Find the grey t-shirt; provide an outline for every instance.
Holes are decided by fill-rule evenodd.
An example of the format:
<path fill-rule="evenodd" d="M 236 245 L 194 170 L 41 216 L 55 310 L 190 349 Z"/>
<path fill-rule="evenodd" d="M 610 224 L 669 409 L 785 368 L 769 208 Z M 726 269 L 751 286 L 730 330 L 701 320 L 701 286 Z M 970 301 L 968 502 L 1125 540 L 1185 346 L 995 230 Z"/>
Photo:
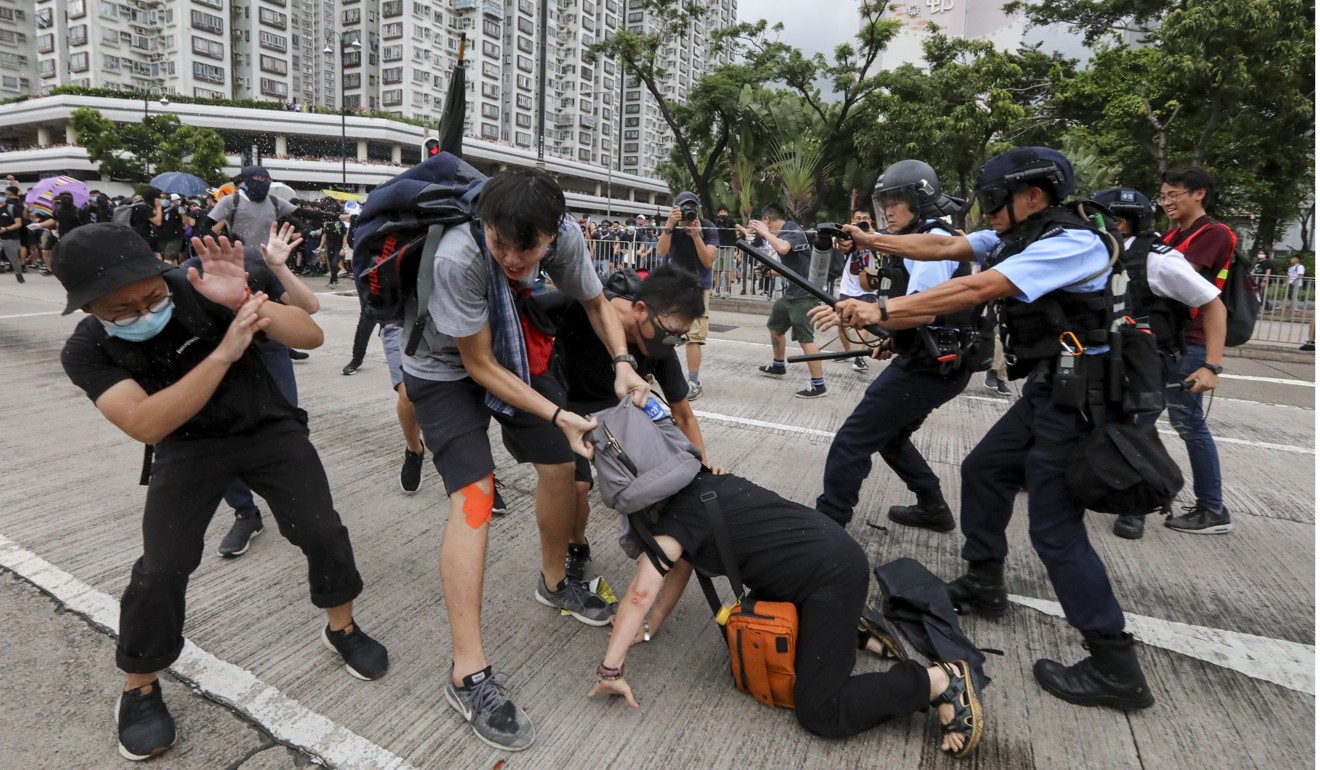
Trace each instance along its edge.
<path fill-rule="evenodd" d="M 805 232 L 797 223 L 788 221 L 781 228 L 778 237 L 791 245 L 791 251 L 779 257 L 784 266 L 806 279 L 809 273 L 812 249 Z M 811 297 L 810 293 L 790 282 L 786 286 L 785 297 L 789 299 L 801 299 Z"/>
<path fill-rule="evenodd" d="M 258 245 L 266 242 L 269 236 L 271 225 L 280 218 L 296 211 L 296 206 L 271 194 L 258 204 L 244 197 L 240 202 L 242 191 L 222 198 L 210 212 L 209 217 L 216 222 L 225 221 L 229 223 L 228 234 L 231 239 L 236 238 L 246 244 Z"/>
<path fill-rule="evenodd" d="M 406 372 L 422 379 L 437 381 L 455 381 L 468 377 L 453 338 L 474 335 L 489 323 L 487 270 L 482 253 L 468 225 L 450 228 L 442 238 L 434 258 L 435 290 L 429 302 L 430 319 L 415 355 L 404 357 L 403 367 Z M 594 267 L 584 236 L 575 221 L 566 216 L 561 223 L 553 253 L 541 261 L 540 267 L 546 271 L 558 290 L 578 300 L 588 300 L 602 293 L 602 285 Z"/>

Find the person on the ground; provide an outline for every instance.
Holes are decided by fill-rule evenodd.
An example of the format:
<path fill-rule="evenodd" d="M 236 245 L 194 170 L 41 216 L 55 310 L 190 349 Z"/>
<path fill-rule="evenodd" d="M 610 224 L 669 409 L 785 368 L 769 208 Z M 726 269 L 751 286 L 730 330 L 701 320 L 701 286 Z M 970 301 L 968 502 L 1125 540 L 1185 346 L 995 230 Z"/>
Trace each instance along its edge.
<path fill-rule="evenodd" d="M 1163 243 L 1182 253 L 1199 273 L 1222 291 L 1227 279 L 1238 237 L 1230 228 L 1212 218 L 1206 211 L 1214 202 L 1214 178 L 1203 168 L 1170 170 L 1163 175 L 1159 204 L 1174 227 L 1162 236 Z M 1203 393 L 1178 389 L 1166 393 L 1167 412 L 1170 423 L 1186 445 L 1193 477 L 1194 505 L 1184 507 L 1185 514 L 1165 519 L 1165 526 L 1176 531 L 1191 534 L 1223 534 L 1232 531 L 1231 515 L 1224 504 L 1219 454 L 1202 408 Z M 1219 375 L 1225 370 L 1221 362 L 1208 361 L 1204 318 L 1197 313 L 1186 330 L 1186 352 L 1177 357 L 1169 379 L 1174 382 L 1188 381 L 1203 368 Z"/>
<path fill-rule="evenodd" d="M 705 445 L 689 399 L 690 382 L 685 379 L 674 348 L 705 309 L 704 289 L 698 276 L 671 264 L 658 267 L 635 286 L 611 283 L 605 288 L 610 309 L 618 317 L 639 375 L 646 378 L 654 377 L 670 413 L 687 438 L 705 455 Z M 566 409 L 585 416 L 618 404 L 608 350 L 599 342 L 583 305 L 556 291 L 538 297 L 538 301 L 554 322 L 556 331 L 552 368 L 567 393 Z M 575 459 L 576 508 L 573 529 L 568 548 L 566 574 L 569 580 L 586 580 L 586 563 L 592 559 L 586 533 L 589 511 L 588 497 L 593 483 L 590 461 L 579 454 Z M 657 629 L 663 617 L 654 619 Z M 683 591 L 683 580 L 675 590 Z"/>
<path fill-rule="evenodd" d="M 844 265 L 839 284 L 839 300 L 852 299 L 875 302 L 876 290 L 862 287 L 861 282 L 863 273 L 874 272 L 876 256 L 869 250 L 857 248 L 851 239 L 839 238 L 836 246 L 844 258 Z M 871 212 L 864 208 L 858 208 L 852 212 L 850 221 L 865 231 L 871 230 L 874 225 Z M 847 330 L 840 327 L 838 339 L 844 351 L 849 351 L 853 348 Z M 869 368 L 863 353 L 852 359 L 852 367 L 858 371 L 865 371 Z M 860 339 L 865 340 L 865 332 L 861 332 Z M 839 363 L 845 363 L 848 359 L 839 359 Z"/>
<path fill-rule="evenodd" d="M 917 498 L 916 504 L 891 506 L 887 518 L 899 524 L 949 533 L 957 526 L 943 495 L 940 480 L 910 439 L 931 413 L 961 393 L 972 375 L 972 346 L 978 341 L 984 305 L 888 325 L 894 335 L 875 349 L 877 359 L 893 358 L 836 433 L 827 456 L 820 494 L 815 508 L 843 526 L 851 522 L 863 483 L 871 471 L 873 454 L 878 453 Z M 885 223 L 884 234 L 902 236 L 924 233 L 954 234 L 953 229 L 938 218 L 959 209 L 962 203 L 943 194 L 935 169 L 920 160 L 902 160 L 885 169 L 875 183 L 873 198 L 877 216 Z M 855 301 L 875 303 L 882 294 L 889 300 L 931 290 L 958 275 L 970 274 L 970 268 L 954 260 L 919 261 L 908 259 L 886 268 L 879 293 Z M 871 230 L 854 223 L 861 233 Z M 951 361 L 939 360 L 948 355 L 957 356 Z"/>
<path fill-rule="evenodd" d="M 694 274 L 701 280 L 704 292 L 705 311 L 694 322 L 687 335 L 686 356 L 689 386 L 688 400 L 695 401 L 703 395 L 700 370 L 709 330 L 709 303 L 712 287 L 712 270 L 719 246 L 719 236 L 713 223 L 701 217 L 700 202 L 693 192 L 681 192 L 675 199 L 675 206 L 670 212 L 665 226 L 661 231 L 657 245 L 657 253 L 666 255 L 666 263 L 673 264 Z"/>
<path fill-rule="evenodd" d="M 292 227 L 272 224 L 266 242 L 255 247 L 244 245 L 243 250 L 244 265 L 250 291 L 263 293 L 273 301 L 300 309 L 312 316 L 321 309 L 316 295 L 292 274 L 287 263 L 300 241 Z M 217 548 L 218 555 L 225 558 L 237 558 L 247 552 L 253 539 L 264 533 L 264 522 L 249 485 L 237 478 L 224 493 L 223 500 L 234 510 L 234 521 Z M 266 337 L 255 341 L 253 345 L 281 396 L 295 408 L 299 406 L 298 390 L 289 348 L 277 341 Z M 205 270 L 199 258 L 194 257 L 185 261 L 182 266 Z"/>
<path fill-rule="evenodd" d="M 979 171 L 974 187 L 980 208 L 992 229 L 957 235 L 923 234 L 900 236 L 864 233 L 848 225 L 859 245 L 917 260 L 983 260 L 988 268 L 916 294 L 872 303 L 852 301 L 815 309 L 811 315 L 822 331 L 838 324 L 899 326 L 999 299 L 998 319 L 1005 325 L 1011 377 L 1028 377 L 1020 397 L 962 462 L 962 557 L 968 564 L 967 573 L 948 584 L 952 600 L 970 612 L 997 618 L 1010 610 L 1003 566 L 1009 549 L 1007 531 L 1017 494 L 1026 487 L 1029 538 L 1047 573 L 1068 622 L 1081 632 L 1090 656 L 1069 667 L 1048 659 L 1037 660 L 1032 673 L 1045 690 L 1068 703 L 1132 710 L 1150 707 L 1155 700 L 1139 663 L 1134 636 L 1125 631 L 1125 619 L 1103 563 L 1086 535 L 1085 510 L 1070 497 L 1065 477 L 1068 447 L 1090 434 L 1097 416 L 1106 421 L 1122 417 L 1098 394 L 1104 378 L 1090 379 L 1082 397 L 1092 409 L 1077 408 L 1055 396 L 1054 375 L 1060 359 L 1067 353 L 1076 371 L 1103 372 L 1113 308 L 1105 300 L 1111 266 L 1119 257 L 1120 243 L 1062 203 L 1075 191 L 1073 164 L 1060 152 L 1044 147 L 1018 147 L 990 158 Z M 1078 341 L 1064 350 L 1059 339 Z"/>
<path fill-rule="evenodd" d="M 241 170 L 238 191 L 219 200 L 207 215 L 212 230 L 217 235 L 227 230 L 230 237 L 245 242 L 258 243 L 265 239 L 271 225 L 295 213 L 297 209 L 291 202 L 270 194 L 271 176 L 265 168 L 259 165 L 248 165 Z"/>
<path fill-rule="evenodd" d="M 678 564 L 694 565 L 708 575 L 727 575 L 702 497 L 713 492 L 729 533 L 730 548 L 745 586 L 760 600 L 792 602 L 798 614 L 795 663 L 794 713 L 801 727 L 824 738 L 846 738 L 935 706 L 942 726 L 940 749 L 959 758 L 967 757 L 980 741 L 984 725 L 983 709 L 969 664 L 964 661 L 939 662 L 927 667 L 912 659 L 901 660 L 883 672 L 853 674 L 858 648 L 880 653 L 872 639 L 859 643 L 858 622 L 866 602 L 870 571 L 863 549 L 842 527 L 811 510 L 737 476 L 702 470 L 692 484 L 662 503 L 650 531 L 661 553 L 642 552 L 619 610 L 606 652 L 587 697 L 620 696 L 633 708 L 640 707 L 624 671 L 628 649 L 644 635 L 644 622 L 653 604 L 677 601 L 668 588 Z"/>
<path fill-rule="evenodd" d="M 184 646 L 185 595 L 190 575 L 200 562 L 205 532 L 225 488 L 238 476 L 267 498 L 285 536 L 306 555 L 312 603 L 327 612 L 321 640 L 341 657 L 349 674 L 363 680 L 377 679 L 388 671 L 388 651 L 354 622 L 353 602 L 363 589 L 348 534 L 335 508 L 321 461 L 308 438 L 307 415 L 277 395 L 265 367 L 249 347 L 258 332 L 287 345 L 315 347 L 324 340 L 321 330 L 304 311 L 272 302 L 247 287 L 240 244 L 194 240 L 206 272 L 177 270 L 155 258 L 146 241 L 125 226 L 110 223 L 82 226 L 59 244 L 52 268 L 68 294 L 65 314 L 81 309 L 86 313 L 61 351 L 62 367 L 107 419 L 132 439 L 155 446 L 142 523 L 143 549 L 121 601 L 116 663 L 127 675 L 116 709 L 120 754 L 138 761 L 166 752 L 176 742 L 175 724 L 163 700 L 157 673 L 177 660 Z"/>
<path fill-rule="evenodd" d="M 22 235 L 25 231 L 26 223 L 24 216 L 24 207 L 16 192 L 17 188 L 12 187 L 0 192 L 0 251 L 11 266 L 18 283 L 25 283 L 25 266 L 22 259 Z"/>
<path fill-rule="evenodd" d="M 469 225 L 447 229 L 434 256 L 435 285 L 446 288 L 431 295 L 424 337 L 415 354 L 403 358 L 404 384 L 449 500 L 449 516 L 440 553 L 440 571 L 453 646 L 452 664 L 444 688 L 445 697 L 484 742 L 512 752 L 528 748 L 536 736 L 531 720 L 508 696 L 487 659 L 482 642 L 480 612 L 487 540 L 492 512 L 494 463 L 487 430 L 492 417 L 502 425 L 505 445 L 517 462 L 533 463 L 537 474 L 536 515 L 541 537 L 541 559 L 532 594 L 535 600 L 591 626 L 608 624 L 613 609 L 579 582 L 567 580 L 564 571 L 574 514 L 573 455 L 591 453 L 583 438 L 596 422 L 565 410 L 563 390 L 548 372 L 553 339 L 530 298 L 531 285 L 543 267 L 558 289 L 583 304 L 597 335 L 612 357 L 615 395 L 644 405 L 650 394 L 648 385 L 638 376 L 617 316 L 609 307 L 579 227 L 567 214 L 563 191 L 551 175 L 537 168 L 516 168 L 489 177 L 477 201 L 477 218 Z"/>
<path fill-rule="evenodd" d="M 799 344 L 803 353 L 808 355 L 818 353 L 819 349 L 814 340 L 814 330 L 807 316 L 807 311 L 818 304 L 818 300 L 807 291 L 790 282 L 782 295 L 772 306 L 767 324 L 772 342 L 772 363 L 757 368 L 765 376 L 781 378 L 786 374 L 786 334 L 791 328 L 793 340 Z M 779 203 L 769 203 L 762 209 L 762 219 L 749 222 L 748 229 L 765 240 L 769 248 L 785 267 L 804 277 L 808 275 L 812 254 L 812 245 L 800 225 L 786 220 L 785 210 Z M 810 379 L 808 387 L 795 393 L 797 398 L 810 399 L 824 397 L 827 392 L 821 361 L 811 361 L 807 363 Z"/>
<path fill-rule="evenodd" d="M 1194 311 L 1202 320 L 1206 365 L 1193 371 L 1187 379 L 1189 392 L 1199 394 L 1214 389 L 1218 383 L 1217 368 L 1222 369 L 1227 323 L 1227 310 L 1219 297 L 1220 290 L 1198 273 L 1180 252 L 1161 242 L 1153 230 L 1154 204 L 1136 189 L 1119 187 L 1099 191 L 1090 196 L 1092 200 L 1104 206 L 1117 217 L 1119 230 L 1125 238 L 1123 264 L 1127 277 L 1127 305 L 1130 316 L 1149 324 L 1159 346 L 1166 376 L 1160 381 L 1169 381 L 1167 373 L 1177 370 L 1179 357 L 1187 354 L 1186 332 Z M 1119 515 L 1112 526 L 1115 534 L 1126 539 L 1140 539 L 1144 533 L 1145 515 Z M 1159 416 L 1157 411 L 1141 418 L 1152 423 Z M 1180 390 L 1185 381 L 1176 380 L 1169 384 Z"/>

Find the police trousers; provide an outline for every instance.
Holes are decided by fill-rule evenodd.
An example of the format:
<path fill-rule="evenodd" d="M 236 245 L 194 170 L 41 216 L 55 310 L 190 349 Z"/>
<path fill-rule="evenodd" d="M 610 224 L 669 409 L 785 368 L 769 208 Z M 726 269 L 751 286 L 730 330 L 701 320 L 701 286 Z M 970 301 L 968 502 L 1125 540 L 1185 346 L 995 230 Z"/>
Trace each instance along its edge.
<path fill-rule="evenodd" d="M 816 509 L 844 526 L 850 521 L 860 496 L 860 488 L 872 468 L 872 455 L 878 452 L 911 491 L 920 493 L 938 491 L 941 483 L 910 439 L 931 412 L 949 401 L 964 389 L 970 377 L 967 371 L 943 376 L 901 356 L 895 358 L 867 389 L 862 399 L 836 434 L 827 456 L 822 492 L 816 502 Z"/>
<path fill-rule="evenodd" d="M 1072 501 L 1065 484 L 1066 447 L 1085 437 L 1092 427 L 1081 411 L 1059 409 L 1050 402 L 1051 389 L 1043 376 L 1032 375 L 1018 400 L 985 436 L 962 463 L 962 488 L 961 530 L 965 538 L 962 555 L 966 561 L 1004 560 L 1009 550 L 1006 533 L 1017 492 L 1025 485 L 1028 496 L 1028 528 L 1030 541 L 1045 567 L 1068 622 L 1080 631 L 1116 635 L 1123 631 L 1124 619 L 1103 563 L 1088 539 L 1084 521 L 1084 509 Z"/>
<path fill-rule="evenodd" d="M 130 582 L 122 597 L 117 665 L 127 673 L 151 673 L 167 667 L 178 658 L 184 643 L 185 596 L 190 576 L 200 564 L 204 548 L 204 535 L 224 492 L 237 477 L 268 501 L 280 533 L 306 555 L 312 604 L 323 609 L 339 606 L 354 599 L 363 589 L 347 531 L 333 505 L 325 470 L 302 425 L 278 423 L 251 436 L 166 442 L 156 448 L 142 525 L 144 551 L 133 567 Z"/>

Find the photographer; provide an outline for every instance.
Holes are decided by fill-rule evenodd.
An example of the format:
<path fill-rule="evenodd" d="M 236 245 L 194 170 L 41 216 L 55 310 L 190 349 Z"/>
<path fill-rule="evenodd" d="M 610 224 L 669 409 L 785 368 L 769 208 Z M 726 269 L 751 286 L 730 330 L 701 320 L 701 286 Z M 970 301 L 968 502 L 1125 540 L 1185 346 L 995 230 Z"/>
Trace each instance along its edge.
<path fill-rule="evenodd" d="M 835 246 L 844 259 L 839 280 L 839 300 L 853 299 L 871 302 L 876 301 L 875 287 L 865 288 L 861 285 L 861 276 L 865 273 L 874 273 L 876 257 L 870 250 L 858 248 L 850 238 L 838 238 Z M 873 228 L 873 222 L 871 212 L 863 208 L 858 208 L 852 212 L 851 223 L 868 233 Z M 840 329 L 839 340 L 843 350 L 848 351 L 852 349 L 852 344 L 846 330 Z M 864 355 L 859 355 L 851 362 L 855 371 L 866 371 L 868 367 Z M 880 200 L 876 200 L 877 210 L 881 207 Z M 866 332 L 859 332 L 864 341 Z M 839 359 L 840 364 L 847 359 Z"/>
<path fill-rule="evenodd" d="M 900 329 L 997 299 L 1012 378 L 1029 377 L 1020 397 L 962 462 L 961 522 L 968 572 L 948 585 L 952 599 L 974 613 L 998 618 L 1010 610 L 1003 568 L 1009 547 L 1007 533 L 1017 493 L 1026 486 L 1030 542 L 1044 565 L 1068 622 L 1081 631 L 1090 656 L 1069 667 L 1048 659 L 1037 660 L 1033 674 L 1044 689 L 1066 702 L 1131 711 L 1150 707 L 1155 701 L 1141 669 L 1133 636 L 1124 631 L 1125 619 L 1102 562 L 1087 536 L 1083 507 L 1072 499 L 1066 482 L 1067 450 L 1092 432 L 1098 422 L 1116 420 L 1121 416 L 1101 395 L 1110 319 L 1106 287 L 1119 244 L 1063 203 L 1075 190 L 1073 166 L 1061 152 L 1044 147 L 1019 147 L 990 158 L 980 171 L 974 187 L 981 210 L 992 228 L 963 236 L 931 233 L 906 235 L 868 234 L 848 225 L 858 245 L 916 260 L 983 261 L 988 268 L 919 293 L 873 304 L 851 301 L 817 309 L 810 314 L 822 330 L 842 323 L 856 328 L 873 324 Z M 1083 376 L 1059 376 L 1060 363 Z M 1066 348 L 1059 339 L 1077 341 Z"/>
<path fill-rule="evenodd" d="M 872 455 L 877 452 L 917 497 L 916 505 L 891 507 L 887 518 L 901 524 L 946 532 L 955 530 L 954 518 L 942 495 L 940 481 L 910 439 L 932 412 L 962 392 L 971 375 L 971 348 L 984 308 L 981 304 L 963 310 L 892 325 L 895 334 L 877 349 L 877 359 L 898 355 L 871 385 L 832 441 L 825 468 L 822 493 L 816 501 L 816 509 L 845 526 L 851 519 L 863 482 L 871 471 Z M 885 233 L 906 237 L 916 233 L 942 232 L 951 236 L 954 231 L 937 218 L 957 210 L 962 203 L 943 194 L 933 168 L 917 160 L 903 160 L 887 168 L 877 180 L 872 196 L 878 215 L 886 224 Z M 900 261 L 881 276 L 878 272 L 862 273 L 860 284 L 888 299 L 914 295 L 941 285 L 954 276 L 971 274 L 956 261 Z M 867 304 L 879 301 L 874 293 Z"/>
<path fill-rule="evenodd" d="M 657 244 L 657 253 L 665 255 L 667 262 L 697 275 L 701 280 L 703 288 L 704 313 L 694 322 L 687 336 L 686 356 L 688 366 L 689 400 L 694 401 L 704 394 L 699 375 L 703 351 L 707 340 L 709 323 L 709 304 L 712 287 L 712 267 L 716 259 L 719 245 L 719 236 L 714 224 L 700 217 L 700 204 L 696 194 L 682 191 L 675 199 L 676 207 L 672 209 Z"/>

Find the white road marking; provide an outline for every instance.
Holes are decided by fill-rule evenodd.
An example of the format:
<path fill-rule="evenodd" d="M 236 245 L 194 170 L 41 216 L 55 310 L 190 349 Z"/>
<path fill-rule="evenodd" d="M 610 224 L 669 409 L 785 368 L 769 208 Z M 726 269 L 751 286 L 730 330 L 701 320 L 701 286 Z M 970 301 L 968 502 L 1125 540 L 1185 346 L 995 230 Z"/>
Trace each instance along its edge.
<path fill-rule="evenodd" d="M 43 312 L 37 312 L 17 314 L 7 315 L 0 316 L 0 320 L 5 320 L 25 318 L 45 316 L 57 316 L 63 314 L 59 311 L 47 311 Z"/>
<path fill-rule="evenodd" d="M 214 656 L 190 642 L 186 642 L 180 657 L 170 670 L 210 698 L 229 706 L 257 724 L 279 741 L 306 751 L 333 768 L 369 770 L 413 770 L 413 766 L 399 757 L 302 705 L 243 669 Z M 118 601 L 0 535 L 0 567 L 9 570 L 51 596 L 64 607 L 86 618 L 93 625 L 116 635 L 119 610 Z"/>
<path fill-rule="evenodd" d="M 1146 645 L 1159 647 L 1242 673 L 1252 678 L 1270 682 L 1289 689 L 1315 695 L 1315 646 L 1254 635 L 1125 613 L 1126 629 Z M 1057 602 L 1013 595 L 1009 595 L 1010 601 L 1062 619 L 1065 613 Z"/>
<path fill-rule="evenodd" d="M 694 415 L 703 420 L 738 425 L 830 439 L 834 438 L 835 432 L 828 431 L 715 413 L 694 410 Z M 1316 455 L 1314 447 L 1305 447 L 1216 436 L 1215 441 L 1219 443 L 1244 445 L 1256 448 L 1303 454 Z M 979 396 L 962 396 L 971 400 L 1007 403 L 1005 399 Z M 1177 436 L 1176 432 L 1169 430 L 1159 430 L 1162 435 Z"/>

